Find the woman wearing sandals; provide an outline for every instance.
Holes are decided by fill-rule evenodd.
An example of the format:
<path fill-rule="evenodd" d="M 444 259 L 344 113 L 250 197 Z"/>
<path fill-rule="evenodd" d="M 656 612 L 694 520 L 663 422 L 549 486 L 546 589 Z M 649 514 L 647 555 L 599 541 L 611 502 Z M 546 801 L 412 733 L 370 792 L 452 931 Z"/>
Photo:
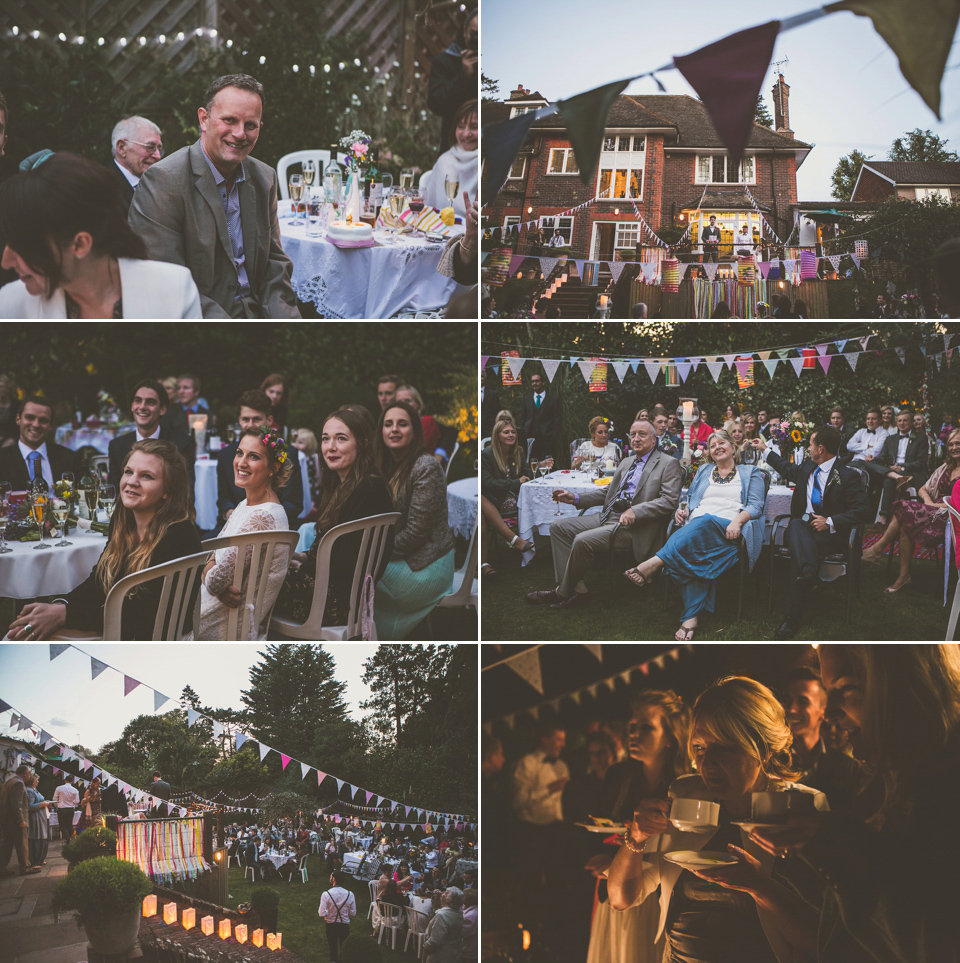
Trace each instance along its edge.
<path fill-rule="evenodd" d="M 756 466 L 739 464 L 739 454 L 729 433 L 721 429 L 712 433 L 707 440 L 707 463 L 699 471 L 690 486 L 688 494 L 689 522 L 685 525 L 683 511 L 679 508 L 674 519 L 679 527 L 656 554 L 637 567 L 626 571 L 625 576 L 639 586 L 645 586 L 662 566 L 679 583 L 683 602 L 682 624 L 675 637 L 679 641 L 691 641 L 698 624 L 699 612 L 714 612 L 716 593 L 716 579 L 736 562 L 739 556 L 738 538 L 744 535 L 751 571 L 759 555 L 763 539 L 763 512 L 765 493 L 762 473 Z"/>
<path fill-rule="evenodd" d="M 481 510 L 485 524 L 483 534 L 490 531 L 506 538 L 509 547 L 521 552 L 533 550 L 533 543 L 522 539 L 513 533 L 504 521 L 503 515 L 515 512 L 521 484 L 531 480 L 532 474 L 519 443 L 516 424 L 501 412 L 494 426 L 489 447 L 483 450 L 481 457 Z M 481 569 L 484 574 L 494 574 L 493 568 L 487 563 L 488 539 L 484 537 L 481 541 Z"/>

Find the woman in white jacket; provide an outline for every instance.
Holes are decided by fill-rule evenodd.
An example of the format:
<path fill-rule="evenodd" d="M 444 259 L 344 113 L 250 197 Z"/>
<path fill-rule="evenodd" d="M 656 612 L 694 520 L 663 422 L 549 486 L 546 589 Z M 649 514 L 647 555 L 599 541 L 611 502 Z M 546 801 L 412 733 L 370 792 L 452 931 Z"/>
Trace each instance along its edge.
<path fill-rule="evenodd" d="M 449 149 L 440 156 L 433 169 L 424 192 L 426 203 L 439 210 L 453 205 L 455 214 L 463 220 L 466 215 L 464 193 L 472 198 L 476 196 L 478 185 L 478 104 L 476 99 L 462 104 L 456 114 L 452 143 Z M 448 177 L 459 185 L 452 200 L 446 195 L 445 180 Z"/>
<path fill-rule="evenodd" d="M 825 795 L 795 783 L 790 754 L 792 736 L 780 704 L 768 687 L 744 677 L 727 677 L 702 692 L 693 709 L 690 748 L 700 773 L 680 777 L 670 786 L 669 797 L 703 799 L 720 803 L 719 826 L 707 833 L 678 832 L 668 820 L 669 799 L 647 799 L 640 804 L 609 872 L 608 889 L 612 907 L 624 910 L 660 890 L 660 931 L 665 937 L 665 959 L 679 963 L 720 963 L 731 959 L 743 963 L 794 963 L 815 956 L 817 915 L 793 893 L 769 877 L 777 859 L 762 851 L 739 823 L 750 825 L 753 793 L 797 790 L 812 794 L 815 809 L 827 809 Z M 687 850 L 730 851 L 740 860 L 735 866 L 690 872 L 665 857 L 668 853 Z"/>

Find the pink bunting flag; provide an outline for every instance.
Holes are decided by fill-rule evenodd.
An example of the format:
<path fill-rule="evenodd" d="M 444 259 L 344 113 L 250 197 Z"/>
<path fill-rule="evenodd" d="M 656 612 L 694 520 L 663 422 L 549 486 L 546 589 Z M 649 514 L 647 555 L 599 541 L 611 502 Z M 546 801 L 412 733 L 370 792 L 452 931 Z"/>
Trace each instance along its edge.
<path fill-rule="evenodd" d="M 699 95 L 720 138 L 728 149 L 734 168 L 738 164 L 752 130 L 758 98 L 773 52 L 775 41 L 780 29 L 780 21 L 772 21 L 766 24 L 740 31 L 685 56 L 674 58 L 674 64 Z"/>
<path fill-rule="evenodd" d="M 317 772 L 318 782 L 318 786 L 322 783 L 327 774 L 318 770 Z"/>
<path fill-rule="evenodd" d="M 290 761 L 292 757 L 281 753 L 282 765 L 282 769 L 285 770 Z"/>
<path fill-rule="evenodd" d="M 124 696 L 126 696 L 141 684 L 140 682 L 126 675 L 124 677 Z"/>
<path fill-rule="evenodd" d="M 824 373 L 827 374 L 830 365 L 835 355 L 821 355 L 817 358 L 819 363 L 823 369 Z"/>

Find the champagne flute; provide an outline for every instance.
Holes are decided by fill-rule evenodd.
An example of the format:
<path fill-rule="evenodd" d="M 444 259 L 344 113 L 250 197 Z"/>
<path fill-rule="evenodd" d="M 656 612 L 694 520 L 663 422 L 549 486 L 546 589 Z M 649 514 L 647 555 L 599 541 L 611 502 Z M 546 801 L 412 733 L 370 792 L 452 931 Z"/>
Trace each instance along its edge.
<path fill-rule="evenodd" d="M 529 466 L 531 471 L 532 478 L 536 478 L 538 472 L 539 466 L 539 459 L 535 458 L 531 458 L 529 462 Z"/>
<path fill-rule="evenodd" d="M 412 168 L 402 168 L 400 176 L 400 187 L 405 192 L 409 191 L 412 187 L 414 178 L 414 173 Z"/>
<path fill-rule="evenodd" d="M 539 465 L 539 470 L 541 477 L 545 477 L 548 472 L 553 468 L 553 455 L 548 455 L 541 458 Z"/>
<path fill-rule="evenodd" d="M 5 533 L 9 520 L 9 508 L 5 498 L 0 498 L 0 554 L 11 553 L 13 550 L 8 547 L 5 542 Z"/>
<path fill-rule="evenodd" d="M 305 160 L 302 166 L 302 176 L 305 185 L 309 188 L 314 184 L 316 172 L 316 166 L 314 160 Z"/>
<path fill-rule="evenodd" d="M 400 219 L 406 204 L 406 193 L 402 188 L 396 187 L 390 190 L 388 197 L 389 208 L 395 222 L 394 229 L 395 233 L 399 233 L 402 229 L 402 223 Z"/>
<path fill-rule="evenodd" d="M 444 186 L 446 197 L 452 206 L 458 196 L 459 186 L 459 177 L 456 175 L 445 174 Z"/>
<path fill-rule="evenodd" d="M 287 223 L 294 226 L 298 223 L 299 203 L 303 193 L 304 183 L 302 174 L 292 174 L 289 178 L 288 185 L 291 199 L 294 203 L 292 209 L 293 219 Z"/>
<path fill-rule="evenodd" d="M 45 511 L 47 506 L 48 500 L 47 496 L 41 492 L 36 492 L 31 499 L 31 513 L 40 530 L 40 542 L 33 550 L 42 550 L 51 548 L 51 546 L 45 542 L 44 523 Z"/>
<path fill-rule="evenodd" d="M 83 490 L 83 494 L 90 517 L 91 525 L 97 520 L 97 513 L 100 490 L 96 485 Z M 93 530 L 91 526 L 91 534 Z"/>
<path fill-rule="evenodd" d="M 117 496 L 116 489 L 114 485 L 109 484 L 102 487 L 100 494 L 100 504 L 105 510 L 109 519 L 112 519 L 112 515 L 114 510 Z"/>
<path fill-rule="evenodd" d="M 55 544 L 55 547 L 64 547 L 74 544 L 66 539 L 66 524 L 69 513 L 70 504 L 68 500 L 64 498 L 52 498 L 50 501 L 52 511 L 59 527 L 61 532 L 61 540 Z"/>
<path fill-rule="evenodd" d="M 554 489 L 552 496 L 553 500 L 557 503 L 557 508 L 554 516 L 559 516 L 562 514 L 561 509 L 561 504 L 560 500 L 558 496 L 564 489 Z"/>

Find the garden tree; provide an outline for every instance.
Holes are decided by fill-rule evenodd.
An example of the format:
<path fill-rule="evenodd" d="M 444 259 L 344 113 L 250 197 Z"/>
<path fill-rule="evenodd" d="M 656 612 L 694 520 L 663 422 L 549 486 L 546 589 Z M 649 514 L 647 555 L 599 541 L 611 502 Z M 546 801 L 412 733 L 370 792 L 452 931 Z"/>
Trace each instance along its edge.
<path fill-rule="evenodd" d="M 422 709 L 427 699 L 430 679 L 444 671 L 450 655 L 450 646 L 411 646 L 403 644 L 381 644 L 373 657 L 365 661 L 363 679 L 373 694 L 372 698 L 363 702 L 360 708 L 373 710 L 369 720 L 375 730 L 399 745 L 403 744 L 404 729 L 408 720 Z"/>
<path fill-rule="evenodd" d="M 497 101 L 499 94 L 499 82 L 481 73 L 481 103 Z"/>
<path fill-rule="evenodd" d="M 213 768 L 206 779 L 205 785 L 211 792 L 222 791 L 228 796 L 239 798 L 262 790 L 269 778 L 269 772 L 266 766 L 260 762 L 258 749 L 254 746 L 247 744 L 238 751 L 220 760 Z"/>
<path fill-rule="evenodd" d="M 895 139 L 887 155 L 888 161 L 899 162 L 923 162 L 927 161 L 954 162 L 960 160 L 960 156 L 956 152 L 947 149 L 948 141 L 939 137 L 929 130 L 922 130 L 917 128 Z"/>
<path fill-rule="evenodd" d="M 311 799 L 301 793 L 285 791 L 272 793 L 264 799 L 262 806 L 264 819 L 272 821 L 284 818 L 295 819 L 300 812 L 314 811 L 317 807 Z"/>
<path fill-rule="evenodd" d="M 769 111 L 761 94 L 758 98 L 755 117 L 754 122 L 771 130 L 774 126 L 774 120 Z"/>
<path fill-rule="evenodd" d="M 188 707 L 198 711 L 203 711 L 199 697 L 193 688 L 188 683 L 183 689 L 179 698 L 180 707 L 185 710 Z"/>
<path fill-rule="evenodd" d="M 832 197 L 848 202 L 851 198 L 862 164 L 871 159 L 872 155 L 867 156 L 855 149 L 851 153 L 840 159 L 832 175 Z"/>

